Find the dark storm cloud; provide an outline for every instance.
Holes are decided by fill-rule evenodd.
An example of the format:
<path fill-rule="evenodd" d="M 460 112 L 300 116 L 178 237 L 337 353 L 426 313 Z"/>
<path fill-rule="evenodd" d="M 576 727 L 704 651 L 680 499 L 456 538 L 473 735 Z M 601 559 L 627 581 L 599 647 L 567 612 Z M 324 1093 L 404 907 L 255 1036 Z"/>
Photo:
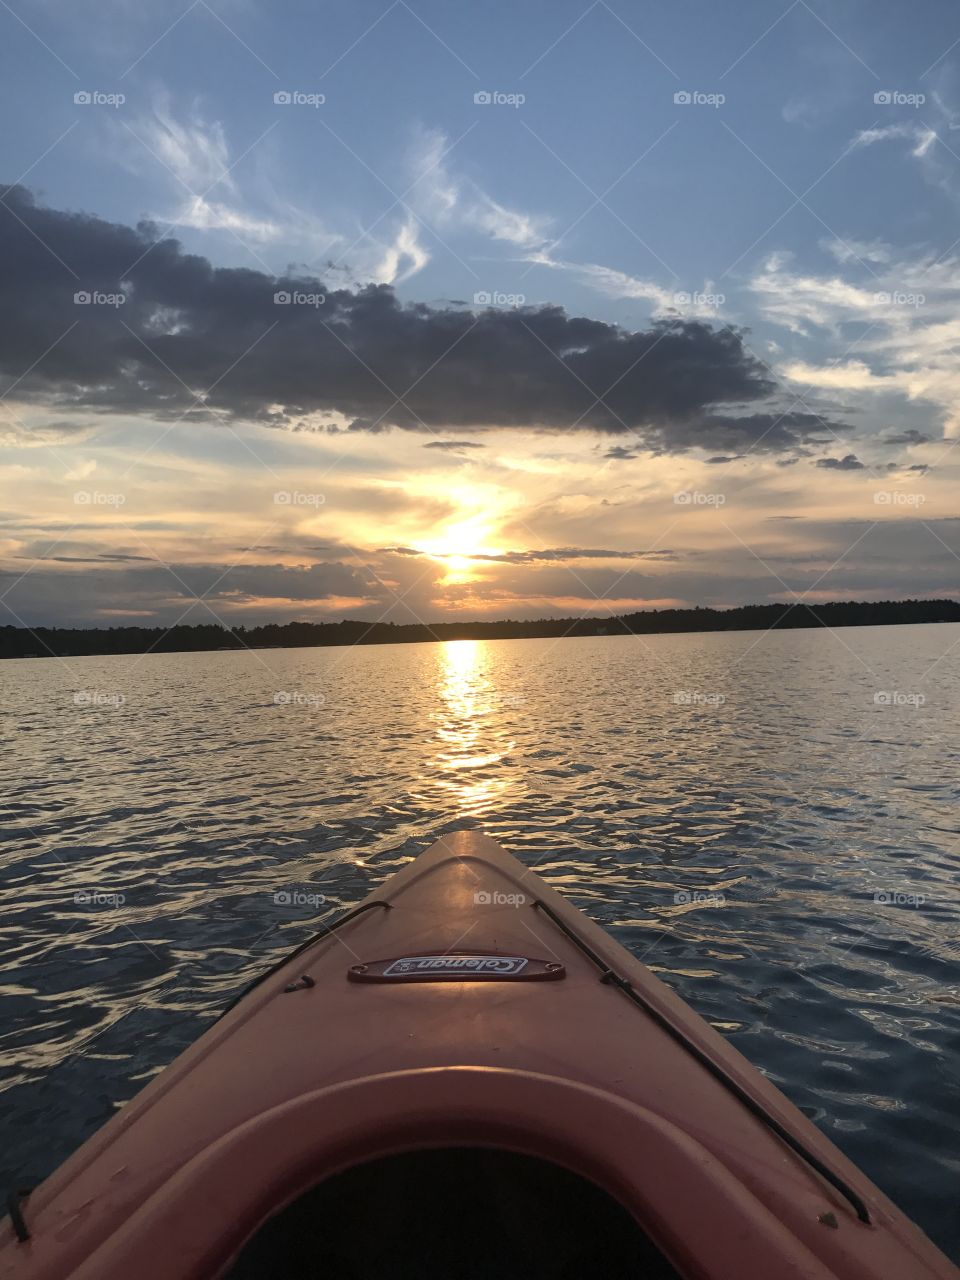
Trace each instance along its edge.
<path fill-rule="evenodd" d="M 81 441 L 95 430 L 94 424 L 78 421 L 59 421 L 29 425 L 13 420 L 0 422 L 0 446 L 22 447 L 32 445 L 37 446 Z M 0 319 L 0 327 L 5 322 Z"/>
<path fill-rule="evenodd" d="M 677 553 L 671 550 L 636 551 L 569 547 L 534 550 L 514 550 L 498 553 L 474 553 L 463 557 L 475 561 L 518 565 L 556 562 L 561 563 L 580 560 L 634 560 L 643 559 L 670 563 L 678 559 Z M 430 553 L 406 546 L 393 546 L 380 549 L 380 553 L 411 557 L 429 556 Z"/>
<path fill-rule="evenodd" d="M 932 442 L 933 437 L 911 428 L 896 434 L 890 435 L 882 438 L 881 443 L 892 445 L 918 445 Z"/>
<path fill-rule="evenodd" d="M 221 565 L 189 565 L 176 567 L 177 577 L 186 590 L 215 604 L 220 601 L 237 603 L 267 597 L 293 601 L 323 600 L 335 596 L 358 597 L 369 596 L 377 581 L 373 572 L 363 565 L 354 567 L 340 562 L 327 562 L 294 567 L 274 564 L 254 564 L 233 566 L 225 576 Z"/>
<path fill-rule="evenodd" d="M 814 465 L 819 468 L 835 470 L 850 471 L 864 469 L 864 464 L 852 453 L 841 458 L 829 457 L 817 459 Z"/>
<path fill-rule="evenodd" d="M 774 411 L 738 415 L 709 415 L 697 427 L 699 439 L 693 437 L 690 426 L 676 429 L 673 435 L 674 443 L 690 446 L 709 442 L 709 447 L 722 449 L 725 454 L 740 455 L 747 451 L 770 452 L 783 452 L 794 448 L 803 443 L 816 441 L 818 432 L 822 432 L 826 424 L 822 416 L 810 413 Z M 838 431 L 850 430 L 843 424 L 832 423 Z"/>
<path fill-rule="evenodd" d="M 464 449 L 477 449 L 486 447 L 481 443 L 473 441 L 451 440 L 439 440 L 427 442 L 423 447 L 430 449 L 453 451 Z"/>
<path fill-rule="evenodd" d="M 67 569 L 59 557 L 52 557 L 25 575 L 22 569 L 0 569 L 0 624 L 19 624 L 20 618 L 28 625 L 90 624 L 107 618 L 149 618 L 169 625 L 189 612 L 189 622 L 205 622 L 227 617 L 232 609 L 263 607 L 267 618 L 309 616 L 309 606 L 343 597 L 360 600 L 377 600 L 385 594 L 375 573 L 369 567 L 333 562 L 292 567 L 280 564 L 150 564 L 116 563 L 111 567 L 99 560 L 100 568 Z"/>
<path fill-rule="evenodd" d="M 498 554 L 490 553 L 471 555 L 471 559 L 475 560 L 514 564 L 527 564 L 597 559 L 602 560 L 635 560 L 642 559 L 669 562 L 678 559 L 677 553 L 670 550 L 644 551 L 620 551 L 601 549 L 569 547 L 539 550 L 510 551 Z"/>
<path fill-rule="evenodd" d="M 72 408 L 137 412 L 192 422 L 242 418 L 280 427 L 298 426 L 307 414 L 342 413 L 361 432 L 397 428 L 472 431 L 495 426 L 637 434 L 647 447 L 673 451 L 699 446 L 733 452 L 752 447 L 781 452 L 796 446 L 820 420 L 806 414 L 744 413 L 743 408 L 776 392 L 767 367 L 747 350 L 738 331 L 675 317 L 636 333 L 551 306 L 471 312 L 419 303 L 401 305 L 390 286 L 330 290 L 318 279 L 214 267 L 145 223 L 133 228 L 37 205 L 26 188 L 6 188 L 0 203 L 0 375 L 18 381 L 17 394 Z M 75 304 L 76 293 L 99 296 L 100 301 Z"/>
<path fill-rule="evenodd" d="M 89 564 L 118 563 L 145 562 L 149 563 L 157 561 L 155 557 L 116 553 L 103 553 L 90 556 L 71 556 L 67 555 L 45 556 L 22 555 L 15 558 L 34 561 L 41 559 L 47 562 Z"/>

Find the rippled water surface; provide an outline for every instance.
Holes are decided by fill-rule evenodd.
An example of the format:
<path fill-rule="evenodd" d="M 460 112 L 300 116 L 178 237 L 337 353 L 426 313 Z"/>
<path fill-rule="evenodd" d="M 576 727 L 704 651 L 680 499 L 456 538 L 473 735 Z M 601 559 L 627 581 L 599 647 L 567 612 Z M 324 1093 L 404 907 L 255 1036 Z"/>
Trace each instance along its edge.
<path fill-rule="evenodd" d="M 555 640 L 8 661 L 2 665 L 2 1039 L 4 1186 L 24 1185 L 44 1175 L 202 1031 L 238 987 L 449 829 L 480 825 L 606 927 L 750 1057 L 954 1257 L 960 1257 L 960 846 L 959 829 L 960 627 L 918 627 Z"/>

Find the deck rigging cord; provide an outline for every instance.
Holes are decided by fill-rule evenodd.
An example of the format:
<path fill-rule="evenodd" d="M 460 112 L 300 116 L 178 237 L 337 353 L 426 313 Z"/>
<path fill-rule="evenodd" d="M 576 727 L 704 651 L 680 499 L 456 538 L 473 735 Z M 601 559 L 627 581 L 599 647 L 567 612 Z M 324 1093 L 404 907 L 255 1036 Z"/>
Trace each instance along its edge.
<path fill-rule="evenodd" d="M 541 900 L 537 899 L 531 905 L 543 913 L 601 972 L 601 981 L 617 988 L 655 1021 L 657 1025 L 690 1054 L 718 1081 L 851 1204 L 861 1222 L 871 1224 L 869 1211 L 860 1196 L 837 1174 L 830 1169 L 794 1135 L 769 1113 L 760 1102 L 739 1085 L 720 1065 L 715 1062 L 678 1027 L 633 987 L 628 980 L 614 971 L 554 910 Z"/>
<path fill-rule="evenodd" d="M 336 932 L 339 928 L 373 908 L 379 907 L 389 911 L 393 908 L 391 903 L 375 900 L 366 902 L 338 917 L 327 925 L 323 925 L 319 931 L 279 959 L 276 963 L 249 982 L 224 1008 L 215 1021 L 219 1021 L 253 990 L 297 956 L 317 943 Z"/>

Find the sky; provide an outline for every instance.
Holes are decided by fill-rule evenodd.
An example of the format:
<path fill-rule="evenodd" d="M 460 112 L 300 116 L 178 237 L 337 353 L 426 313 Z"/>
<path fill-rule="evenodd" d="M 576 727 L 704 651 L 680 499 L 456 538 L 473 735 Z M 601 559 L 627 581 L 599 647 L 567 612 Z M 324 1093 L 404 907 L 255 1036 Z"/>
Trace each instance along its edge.
<path fill-rule="evenodd" d="M 658 607 L 956 595 L 960 534 L 956 505 L 960 424 L 960 8 L 939 0 L 743 0 L 658 2 L 370 0 L 11 0 L 0 7 L 0 37 L 6 55 L 0 208 L 0 626 L 238 623 L 355 618 L 401 622 L 598 615 Z"/>

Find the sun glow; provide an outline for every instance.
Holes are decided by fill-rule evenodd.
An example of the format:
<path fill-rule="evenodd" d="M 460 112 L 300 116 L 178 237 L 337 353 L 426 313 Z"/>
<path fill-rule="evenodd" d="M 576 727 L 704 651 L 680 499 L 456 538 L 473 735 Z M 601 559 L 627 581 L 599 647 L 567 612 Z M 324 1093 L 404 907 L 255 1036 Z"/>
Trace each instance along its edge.
<path fill-rule="evenodd" d="M 436 538 L 425 542 L 420 548 L 428 555 L 444 563 L 448 572 L 441 581 L 441 585 L 463 584 L 474 580 L 477 576 L 475 571 L 477 558 L 498 554 L 498 549 L 489 544 L 495 529 L 488 513 L 484 511 L 456 520 L 442 528 Z"/>

